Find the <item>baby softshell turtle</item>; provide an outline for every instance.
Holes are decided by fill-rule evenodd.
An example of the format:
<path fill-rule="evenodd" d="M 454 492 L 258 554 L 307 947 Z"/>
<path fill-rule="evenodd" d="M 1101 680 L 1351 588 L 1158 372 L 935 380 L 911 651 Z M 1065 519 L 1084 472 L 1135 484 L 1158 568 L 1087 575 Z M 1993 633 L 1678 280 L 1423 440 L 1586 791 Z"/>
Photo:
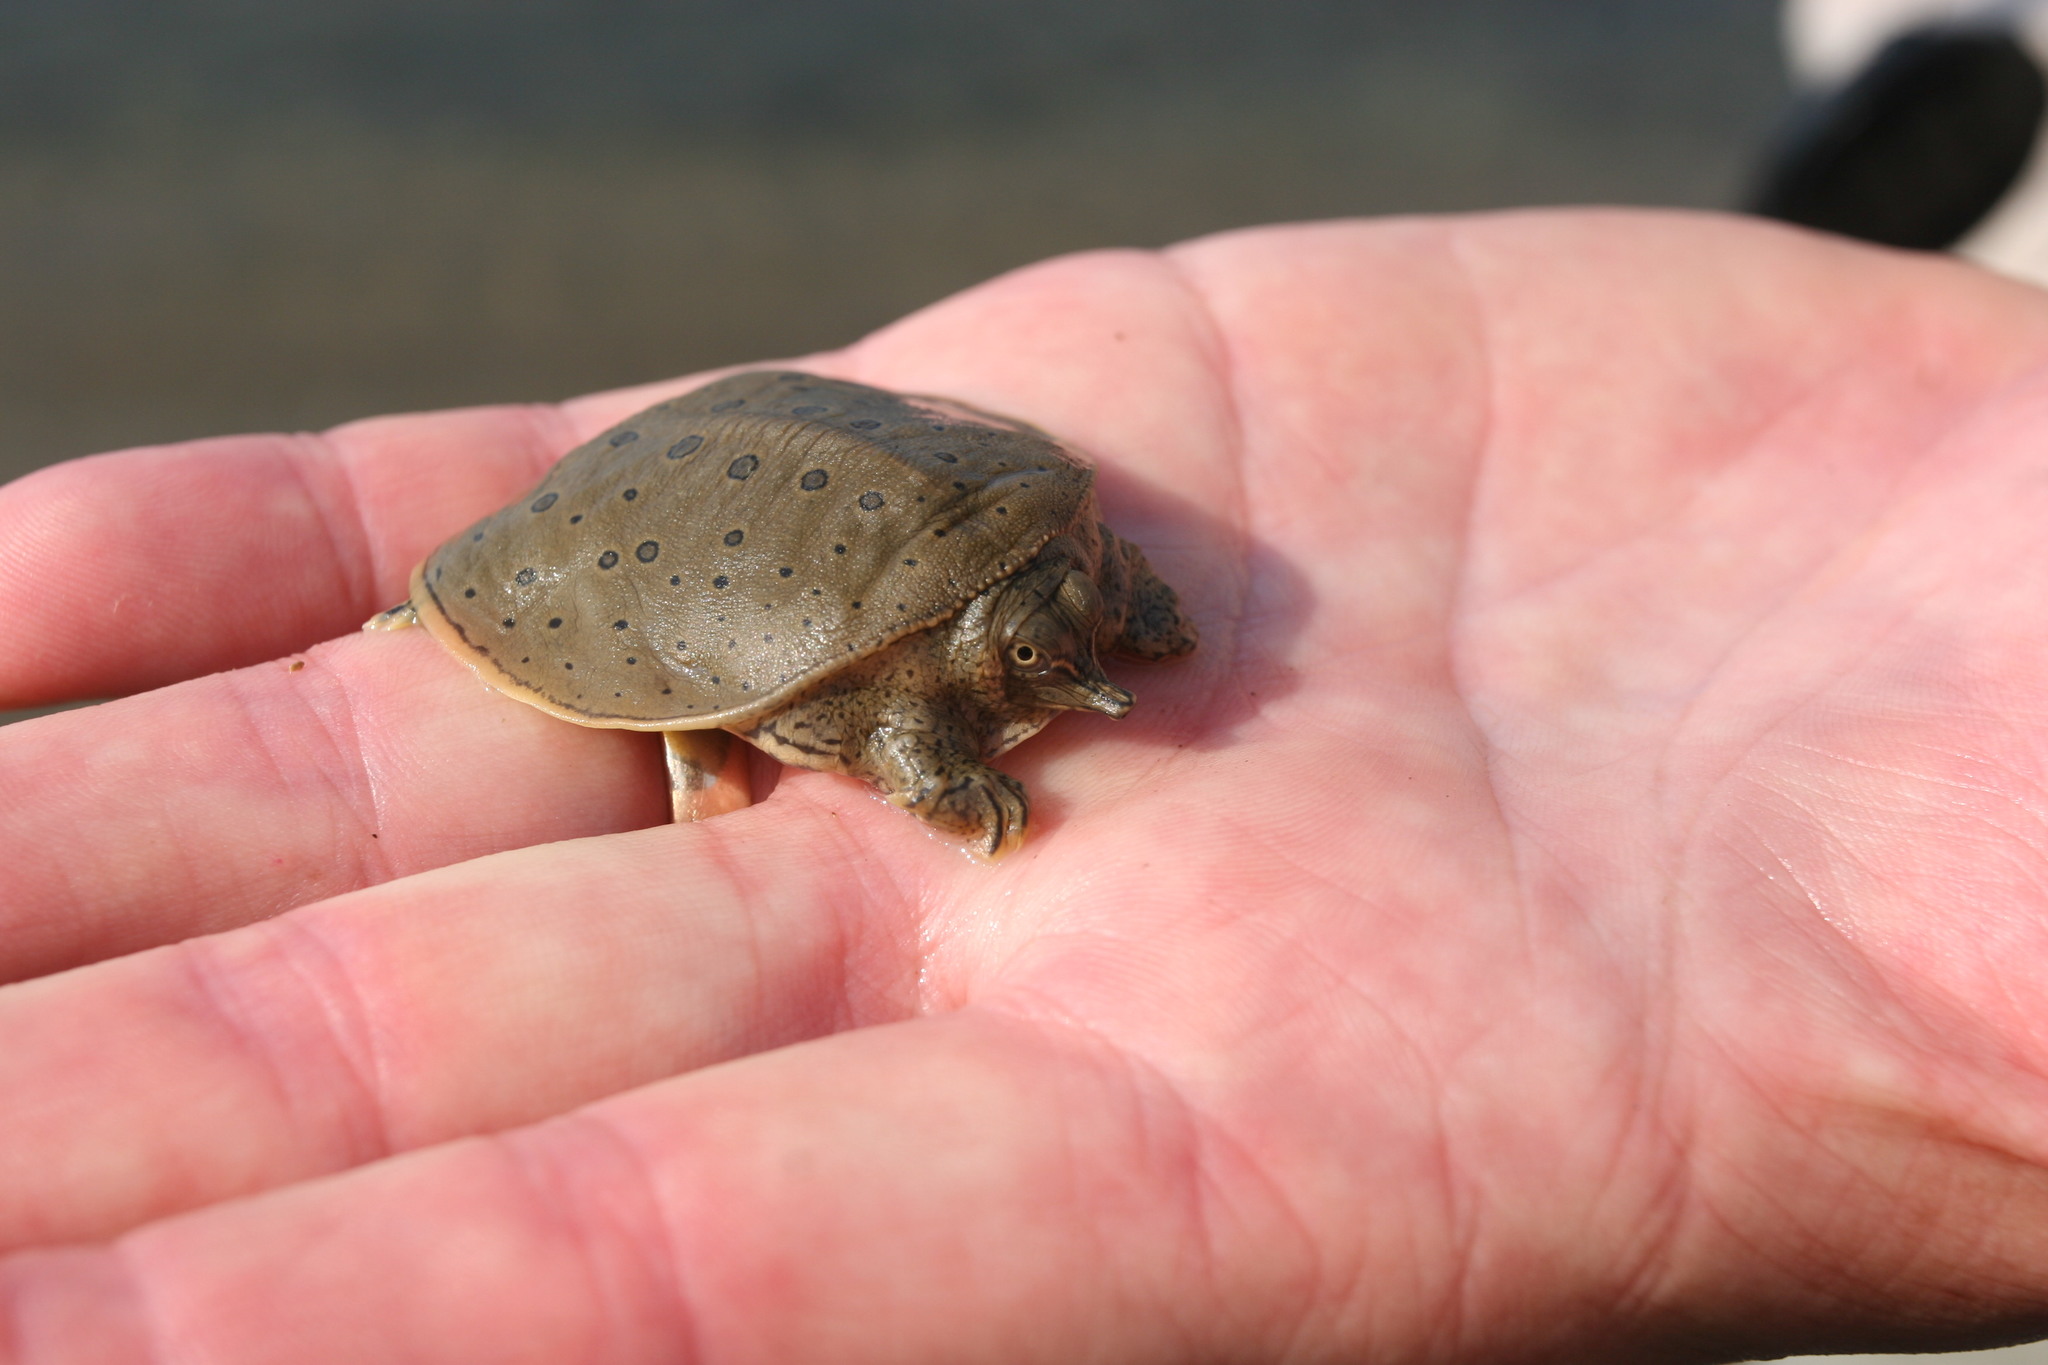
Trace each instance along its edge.
<path fill-rule="evenodd" d="M 676 819 L 692 820 L 745 804 L 744 766 L 727 735 L 740 735 L 783 763 L 863 778 L 894 803 L 994 858 L 1022 842 L 1029 814 L 1024 786 L 988 763 L 1068 709 L 1124 717 L 1134 698 L 1102 673 L 1099 652 L 1160 661 L 1194 650 L 1197 633 L 1141 551 L 1100 524 L 1090 464 L 1037 428 L 949 403 L 791 371 L 732 375 L 637 414 L 567 454 L 535 490 L 444 543 L 413 571 L 410 601 L 375 617 L 365 629 L 419 624 L 505 694 L 578 724 L 664 733 Z"/>

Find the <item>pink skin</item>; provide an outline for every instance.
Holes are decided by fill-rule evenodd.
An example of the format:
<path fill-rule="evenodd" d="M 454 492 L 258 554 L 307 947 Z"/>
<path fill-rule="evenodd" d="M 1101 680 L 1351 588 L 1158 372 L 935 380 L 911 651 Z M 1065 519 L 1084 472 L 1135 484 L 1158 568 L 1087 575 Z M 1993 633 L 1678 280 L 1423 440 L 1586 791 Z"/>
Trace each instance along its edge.
<path fill-rule="evenodd" d="M 1962 1344 L 2048 1328 L 2048 302 L 1966 268 L 1726 221 L 1662 215 L 1543 214 L 1282 229 L 1058 261 L 997 280 L 806 366 L 1028 416 L 1100 456 L 1105 516 L 1179 588 L 1204 636 L 1190 661 L 1112 670 L 1140 699 L 1127 722 L 1069 716 L 1004 762 L 1036 795 L 1034 842 L 1000 866 L 975 865 L 846 778 L 789 772 L 758 806 L 696 827 L 668 827 L 655 741 L 570 727 L 485 691 L 422 633 L 355 635 L 434 540 L 527 487 L 552 455 L 681 383 L 533 409 L 385 419 L 314 438 L 245 438 L 78 462 L 0 490 L 0 702 L 162 688 L 0 734 L 0 1136 L 0 1362 L 863 1362 L 1704 1360 L 1802 1349 Z"/>

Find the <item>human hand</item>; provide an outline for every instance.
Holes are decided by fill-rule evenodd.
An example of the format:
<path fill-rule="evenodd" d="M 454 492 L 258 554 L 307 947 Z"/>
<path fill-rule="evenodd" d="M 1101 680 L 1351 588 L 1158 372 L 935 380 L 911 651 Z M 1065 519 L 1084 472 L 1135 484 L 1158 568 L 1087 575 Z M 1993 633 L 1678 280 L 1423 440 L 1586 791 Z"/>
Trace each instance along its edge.
<path fill-rule="evenodd" d="M 2040 295 L 1946 262 L 1890 256 L 1737 222 L 1653 215 L 1554 214 L 1290 228 L 1055 262 L 987 284 L 810 367 L 1026 417 L 1100 457 L 1105 514 L 1181 590 L 1204 642 L 1183 664 L 1117 670 L 1140 700 L 1128 722 L 1068 717 L 1003 761 L 1034 793 L 1034 840 L 999 866 L 975 865 L 846 778 L 789 772 L 757 806 L 695 827 L 668 826 L 656 740 L 565 725 L 488 691 L 421 633 L 354 634 L 436 540 L 524 490 L 560 451 L 679 384 L 534 409 L 383 419 L 317 438 L 247 438 L 77 462 L 0 491 L 1 695 L 11 704 L 192 681 L 0 731 L 0 976 L 0 1075 L 0 1246 L 0 1361 L 445 1361 L 1696 1360 L 1799 1349 L 1955 1344 L 2048 1329 L 2048 795 L 2048 535 L 2048 309 Z"/>

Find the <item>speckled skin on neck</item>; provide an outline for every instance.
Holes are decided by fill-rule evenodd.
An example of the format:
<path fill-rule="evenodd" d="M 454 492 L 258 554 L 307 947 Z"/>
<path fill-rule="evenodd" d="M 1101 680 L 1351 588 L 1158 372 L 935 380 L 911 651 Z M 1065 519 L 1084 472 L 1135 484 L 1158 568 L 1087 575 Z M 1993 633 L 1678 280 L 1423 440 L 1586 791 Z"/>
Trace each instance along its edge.
<path fill-rule="evenodd" d="M 987 762 L 1037 732 L 1060 710 L 1094 710 L 1121 719 L 1133 699 L 1101 674 L 1098 650 L 1154 661 L 1193 650 L 1196 632 L 1180 614 L 1173 592 L 1151 570 L 1142 553 L 1090 519 L 1051 542 L 1025 570 L 985 590 L 955 617 L 835 674 L 738 733 L 786 764 L 859 776 L 934 827 L 967 840 L 981 855 L 994 858 L 1022 843 L 1030 818 L 1024 785 Z"/>

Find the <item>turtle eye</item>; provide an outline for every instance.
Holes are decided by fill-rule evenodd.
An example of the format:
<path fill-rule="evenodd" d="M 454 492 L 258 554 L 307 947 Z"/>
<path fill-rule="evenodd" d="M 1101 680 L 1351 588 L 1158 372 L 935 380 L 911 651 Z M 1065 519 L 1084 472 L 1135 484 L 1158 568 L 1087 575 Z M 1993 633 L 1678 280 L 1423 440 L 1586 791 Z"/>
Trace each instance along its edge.
<path fill-rule="evenodd" d="M 1020 666 L 1030 666 L 1038 660 L 1038 652 L 1035 647 L 1027 643 L 1020 642 L 1012 645 L 1009 652 L 1012 662 Z"/>

